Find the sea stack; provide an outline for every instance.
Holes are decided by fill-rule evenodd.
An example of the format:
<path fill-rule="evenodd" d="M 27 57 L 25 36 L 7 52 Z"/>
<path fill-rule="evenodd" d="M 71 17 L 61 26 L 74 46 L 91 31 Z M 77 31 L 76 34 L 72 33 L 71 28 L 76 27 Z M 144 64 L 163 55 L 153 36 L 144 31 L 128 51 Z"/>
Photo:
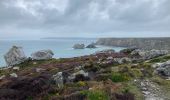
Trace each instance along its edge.
<path fill-rule="evenodd" d="M 72 47 L 75 49 L 84 49 L 85 47 L 85 45 L 83 44 L 76 44 Z"/>

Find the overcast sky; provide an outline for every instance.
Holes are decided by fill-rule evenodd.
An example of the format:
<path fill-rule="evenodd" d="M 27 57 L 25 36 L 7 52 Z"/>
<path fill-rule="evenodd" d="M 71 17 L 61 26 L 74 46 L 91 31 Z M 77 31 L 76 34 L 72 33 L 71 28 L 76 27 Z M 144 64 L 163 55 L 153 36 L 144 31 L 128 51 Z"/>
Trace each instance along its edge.
<path fill-rule="evenodd" d="M 165 37 L 170 36 L 170 0 L 0 0 L 0 39 L 33 39 L 45 37 L 158 37 L 160 36 Z"/>

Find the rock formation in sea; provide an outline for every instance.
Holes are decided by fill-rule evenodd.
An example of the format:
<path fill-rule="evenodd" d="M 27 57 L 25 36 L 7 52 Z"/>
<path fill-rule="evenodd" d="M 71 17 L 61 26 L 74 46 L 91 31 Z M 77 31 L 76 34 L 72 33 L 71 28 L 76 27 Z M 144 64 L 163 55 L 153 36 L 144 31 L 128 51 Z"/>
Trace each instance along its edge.
<path fill-rule="evenodd" d="M 95 43 L 92 43 L 88 45 L 87 44 L 86 48 L 96 48 Z"/>
<path fill-rule="evenodd" d="M 25 61 L 27 58 L 25 55 L 23 50 L 22 47 L 14 46 L 4 55 L 4 58 L 6 62 L 6 63 L 8 66 L 12 66 L 18 64 L 19 64 Z"/>
<path fill-rule="evenodd" d="M 75 49 L 84 49 L 85 47 L 85 45 L 83 44 L 76 44 L 72 47 Z"/>

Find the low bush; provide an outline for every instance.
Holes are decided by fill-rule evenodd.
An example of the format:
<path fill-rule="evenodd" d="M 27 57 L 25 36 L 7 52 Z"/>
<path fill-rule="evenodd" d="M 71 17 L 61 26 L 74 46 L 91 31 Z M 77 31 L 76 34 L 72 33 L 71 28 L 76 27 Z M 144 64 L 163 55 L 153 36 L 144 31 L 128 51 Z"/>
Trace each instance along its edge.
<path fill-rule="evenodd" d="M 113 82 L 121 82 L 128 81 L 130 79 L 129 76 L 125 75 L 126 74 L 115 73 L 111 73 L 110 78 Z"/>
<path fill-rule="evenodd" d="M 99 90 L 95 90 L 91 91 L 83 91 L 81 92 L 87 96 L 87 100 L 109 100 L 109 97 L 106 93 L 106 92 Z"/>

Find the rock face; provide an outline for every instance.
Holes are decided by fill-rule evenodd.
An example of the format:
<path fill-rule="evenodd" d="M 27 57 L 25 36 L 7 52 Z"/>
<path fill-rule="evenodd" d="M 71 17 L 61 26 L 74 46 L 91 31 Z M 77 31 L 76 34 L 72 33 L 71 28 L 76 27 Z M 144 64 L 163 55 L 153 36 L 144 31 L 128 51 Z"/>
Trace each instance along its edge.
<path fill-rule="evenodd" d="M 86 48 L 96 48 L 95 44 L 93 43 L 92 43 L 88 45 L 87 44 Z"/>
<path fill-rule="evenodd" d="M 83 44 L 76 44 L 72 47 L 75 49 L 84 49 L 85 47 L 85 45 Z"/>
<path fill-rule="evenodd" d="M 19 64 L 25 61 L 27 58 L 25 55 L 23 50 L 22 47 L 13 46 L 4 56 L 4 58 L 8 66 L 12 66 L 18 64 Z"/>
<path fill-rule="evenodd" d="M 31 58 L 35 60 L 42 60 L 51 59 L 53 57 L 54 53 L 53 54 L 52 50 L 41 50 L 36 52 L 35 52 L 31 54 Z"/>

